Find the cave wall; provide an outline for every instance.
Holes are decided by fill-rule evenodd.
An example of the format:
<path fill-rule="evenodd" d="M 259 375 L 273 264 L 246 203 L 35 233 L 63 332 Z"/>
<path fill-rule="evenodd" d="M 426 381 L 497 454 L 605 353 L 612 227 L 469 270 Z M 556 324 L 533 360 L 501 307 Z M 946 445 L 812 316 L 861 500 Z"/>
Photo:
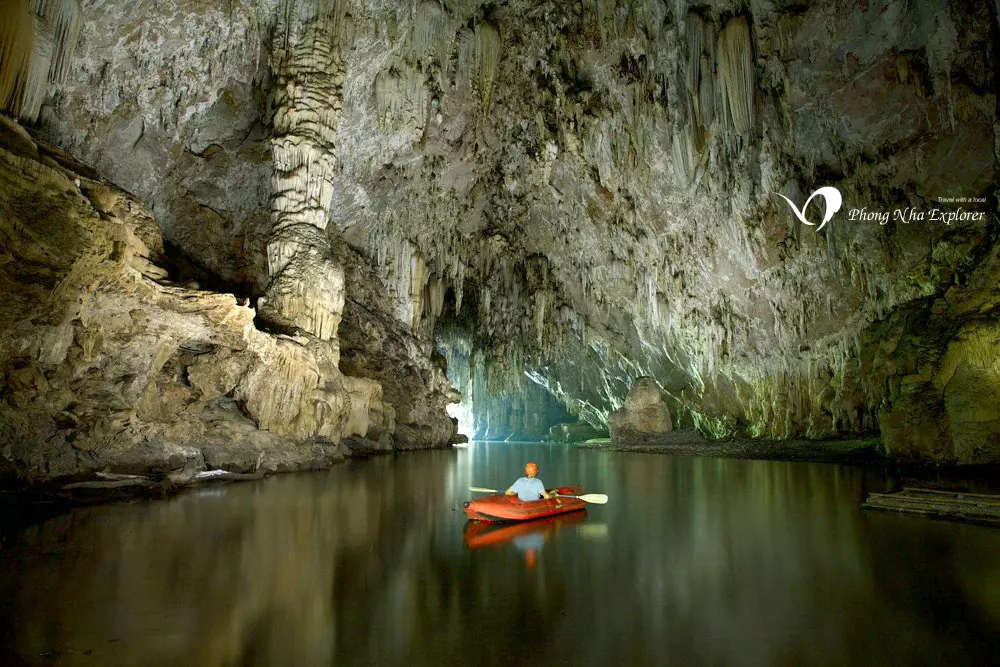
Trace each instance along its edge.
<path fill-rule="evenodd" d="M 804 4 L 595 0 L 485 4 L 473 0 L 346 2 L 339 47 L 344 81 L 337 84 L 336 167 L 329 172 L 329 229 L 375 266 L 396 319 L 425 341 L 433 338 L 445 291 L 461 306 L 475 301 L 476 347 L 492 357 L 490 386 L 522 386 L 525 375 L 602 429 L 638 377 L 652 377 L 669 397 L 675 427 L 695 426 L 705 433 L 824 437 L 875 430 L 910 399 L 881 394 L 865 364 L 877 328 L 899 308 L 929 303 L 976 269 L 995 232 L 998 140 L 995 5 L 982 1 L 879 0 L 862 5 L 832 0 Z M 169 241 L 216 274 L 263 289 L 268 279 L 263 249 L 271 230 L 268 140 L 276 98 L 272 79 L 276 2 L 248 2 L 240 10 L 183 0 L 147 5 L 108 0 L 85 25 L 66 86 L 41 109 L 41 130 L 150 203 Z M 986 222 L 886 224 L 848 220 L 849 209 L 949 208 L 942 198 L 985 196 L 971 207 L 988 214 Z M 821 230 L 799 223 L 777 192 L 801 205 L 824 184 L 839 188 L 845 207 Z M 928 445 L 908 449 L 915 456 L 967 461 L 964 448 L 941 453 Z M 806 217 L 818 221 L 823 212 L 814 203 Z"/>

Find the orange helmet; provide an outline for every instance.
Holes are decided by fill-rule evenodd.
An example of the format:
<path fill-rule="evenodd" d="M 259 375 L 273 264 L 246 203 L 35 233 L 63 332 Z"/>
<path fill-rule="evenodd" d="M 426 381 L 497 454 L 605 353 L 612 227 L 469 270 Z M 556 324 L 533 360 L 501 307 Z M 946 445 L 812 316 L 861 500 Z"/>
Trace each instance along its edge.
<path fill-rule="evenodd" d="M 537 464 L 533 462 L 528 462 L 525 467 L 525 473 L 530 476 L 538 474 L 538 468 Z"/>

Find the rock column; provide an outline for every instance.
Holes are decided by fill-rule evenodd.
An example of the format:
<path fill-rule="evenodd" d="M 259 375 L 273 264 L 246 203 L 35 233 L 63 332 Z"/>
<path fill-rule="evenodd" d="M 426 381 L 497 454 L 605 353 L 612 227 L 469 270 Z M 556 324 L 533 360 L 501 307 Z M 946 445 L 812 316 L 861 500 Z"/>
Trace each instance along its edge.
<path fill-rule="evenodd" d="M 274 170 L 271 204 L 273 231 L 266 250 L 270 283 L 259 303 L 260 316 L 272 324 L 305 332 L 321 340 L 335 342 L 344 303 L 344 270 L 332 257 L 326 228 L 335 166 L 336 129 L 340 117 L 345 68 L 339 49 L 345 2 L 341 0 L 291 0 L 286 3 L 276 27 L 272 49 L 272 66 L 276 79 L 272 147 Z"/>

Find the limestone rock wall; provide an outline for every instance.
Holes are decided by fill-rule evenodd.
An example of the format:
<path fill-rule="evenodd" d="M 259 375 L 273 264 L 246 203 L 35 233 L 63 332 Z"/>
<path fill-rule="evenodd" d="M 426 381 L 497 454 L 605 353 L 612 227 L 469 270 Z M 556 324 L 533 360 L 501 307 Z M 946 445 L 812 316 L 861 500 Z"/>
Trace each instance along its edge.
<path fill-rule="evenodd" d="M 187 289 L 166 280 L 160 234 L 148 209 L 135 197 L 110 184 L 62 152 L 37 144 L 17 125 L 0 118 L 0 285 L 5 296 L 0 302 L 0 435 L 0 471 L 35 480 L 100 471 L 189 475 L 209 467 L 245 472 L 261 462 L 265 470 L 295 470 L 326 466 L 344 456 L 338 442 L 348 436 L 376 437 L 393 429 L 392 407 L 384 403 L 381 384 L 371 379 L 344 377 L 330 348 L 324 341 L 264 333 L 254 326 L 254 311 L 230 295 Z"/>
<path fill-rule="evenodd" d="M 867 385 L 877 409 L 883 439 L 889 451 L 898 456 L 973 463 L 995 462 L 1000 454 L 1000 367 L 997 352 L 1000 348 L 1000 288 L 1000 255 L 995 244 L 978 249 L 985 254 L 977 266 L 942 294 L 901 308 L 867 334 L 860 360 L 859 374 L 868 379 Z"/>

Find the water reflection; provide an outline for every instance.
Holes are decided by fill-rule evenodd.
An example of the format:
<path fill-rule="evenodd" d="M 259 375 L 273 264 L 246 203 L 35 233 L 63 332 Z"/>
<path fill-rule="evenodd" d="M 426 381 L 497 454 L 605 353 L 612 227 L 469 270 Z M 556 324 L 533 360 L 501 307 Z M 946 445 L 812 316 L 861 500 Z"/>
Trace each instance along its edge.
<path fill-rule="evenodd" d="M 566 527 L 579 524 L 587 519 L 586 510 L 527 522 L 501 524 L 480 522 L 471 520 L 466 522 L 463 536 L 466 547 L 474 550 L 486 548 L 495 548 L 512 545 L 524 554 L 525 564 L 528 568 L 534 568 L 537 563 L 538 557 L 547 540 L 553 537 Z"/>
<path fill-rule="evenodd" d="M 116 665 L 503 665 L 545 662 L 578 665 L 709 664 L 713 665 L 984 664 L 992 660 L 1000 632 L 1000 531 L 858 510 L 863 480 L 859 470 L 834 466 L 584 452 L 556 445 L 472 445 L 466 450 L 411 454 L 351 463 L 327 473 L 278 477 L 261 483 L 211 489 L 162 502 L 86 509 L 31 527 L 5 542 L 0 583 L 3 664 Z M 538 462 L 547 485 L 582 483 L 585 491 L 608 493 L 610 503 L 532 526 L 491 528 L 467 524 L 460 507 L 469 486 L 505 487 L 529 458 Z"/>

